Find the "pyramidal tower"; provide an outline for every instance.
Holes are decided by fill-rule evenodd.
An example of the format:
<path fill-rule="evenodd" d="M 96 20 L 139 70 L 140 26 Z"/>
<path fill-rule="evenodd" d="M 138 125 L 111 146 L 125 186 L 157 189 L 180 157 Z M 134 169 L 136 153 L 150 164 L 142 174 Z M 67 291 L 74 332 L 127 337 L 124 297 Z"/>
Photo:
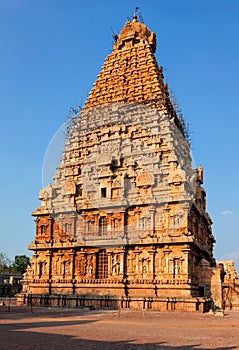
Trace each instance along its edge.
<path fill-rule="evenodd" d="M 55 306 L 133 308 L 159 310 L 207 311 L 213 302 L 221 307 L 220 270 L 216 266 L 213 254 L 214 239 L 211 228 L 212 221 L 206 211 L 206 194 L 203 188 L 203 168 L 193 169 L 185 125 L 169 95 L 168 86 L 164 83 L 163 70 L 158 64 L 154 55 L 156 48 L 156 35 L 134 16 L 132 20 L 128 20 L 115 40 L 112 52 L 107 57 L 82 110 L 71 118 L 67 130 L 67 139 L 53 182 L 40 191 L 41 205 L 32 213 L 36 223 L 35 238 L 28 248 L 34 252 L 23 280 L 23 292 L 18 297 L 18 302 L 50 305 Z"/>

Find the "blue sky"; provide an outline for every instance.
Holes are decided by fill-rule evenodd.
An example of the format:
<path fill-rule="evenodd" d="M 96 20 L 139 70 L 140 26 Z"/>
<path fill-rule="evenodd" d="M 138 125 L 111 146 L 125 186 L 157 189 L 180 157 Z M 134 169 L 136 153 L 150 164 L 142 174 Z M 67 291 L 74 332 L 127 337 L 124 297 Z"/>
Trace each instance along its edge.
<path fill-rule="evenodd" d="M 126 21 L 127 16 L 132 16 L 135 6 L 140 6 L 145 24 L 153 31 L 157 32 L 157 44 L 156 59 L 164 68 L 165 79 L 173 90 L 179 102 L 185 117 L 190 125 L 193 156 L 197 166 L 202 164 L 204 168 L 204 186 L 207 192 L 208 211 L 214 222 L 213 229 L 217 242 L 214 249 L 216 258 L 236 259 L 239 271 L 239 248 L 238 225 L 239 218 L 238 159 L 238 137 L 239 120 L 238 103 L 239 81 L 239 0 L 202 0 L 198 1 L 186 0 L 97 1 L 57 0 L 0 0 L 0 111 L 1 119 L 0 156 L 1 164 L 0 181 L 1 185 L 0 224 L 0 251 L 4 252 L 11 258 L 18 254 L 31 254 L 27 250 L 27 245 L 33 240 L 35 232 L 33 219 L 30 214 L 39 204 L 38 194 L 42 184 L 42 170 L 45 153 L 54 134 L 62 125 L 66 119 L 70 106 L 84 102 L 98 74 L 106 56 L 112 51 L 111 27 L 117 34 Z"/>

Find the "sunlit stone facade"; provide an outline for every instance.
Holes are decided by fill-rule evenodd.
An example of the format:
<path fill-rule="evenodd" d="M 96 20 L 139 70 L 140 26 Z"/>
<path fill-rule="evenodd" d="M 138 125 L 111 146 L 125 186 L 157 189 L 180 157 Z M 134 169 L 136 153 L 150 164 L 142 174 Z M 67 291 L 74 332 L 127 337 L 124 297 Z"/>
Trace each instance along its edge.
<path fill-rule="evenodd" d="M 53 183 L 40 191 L 41 204 L 33 213 L 36 224 L 35 238 L 28 248 L 34 252 L 23 282 L 23 293 L 19 298 L 19 302 L 33 301 L 39 304 L 150 309 L 163 310 L 205 311 L 210 307 L 212 298 L 215 303 L 221 303 L 221 291 L 216 288 L 221 284 L 220 268 L 216 267 L 213 252 L 214 239 L 211 228 L 212 221 L 206 211 L 206 194 L 203 188 L 203 167 L 193 170 L 184 122 L 177 113 L 163 78 L 163 68 L 158 66 L 154 54 L 156 47 L 156 36 L 134 16 L 132 21 L 128 21 L 115 41 L 112 52 L 106 59 L 83 109 L 70 120 L 65 147 Z"/>

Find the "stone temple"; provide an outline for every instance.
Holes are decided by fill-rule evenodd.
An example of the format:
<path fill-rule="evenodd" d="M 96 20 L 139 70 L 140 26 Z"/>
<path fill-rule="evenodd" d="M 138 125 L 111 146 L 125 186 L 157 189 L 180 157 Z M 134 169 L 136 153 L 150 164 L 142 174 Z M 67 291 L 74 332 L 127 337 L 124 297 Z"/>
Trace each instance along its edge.
<path fill-rule="evenodd" d="M 66 144 L 52 183 L 40 191 L 41 205 L 31 214 L 35 217 L 36 229 L 34 241 L 28 247 L 34 252 L 23 280 L 23 293 L 18 296 L 18 303 L 33 303 L 41 305 L 91 307 L 105 307 L 162 310 L 207 311 L 213 304 L 222 307 L 222 268 L 217 266 L 213 254 L 214 238 L 211 227 L 212 222 L 206 210 L 206 194 L 203 188 L 203 167 L 193 169 L 184 121 L 177 111 L 164 81 L 163 70 L 158 64 L 154 55 L 156 48 L 156 35 L 134 16 L 132 20 L 128 20 L 115 41 L 112 52 L 106 59 L 83 108 L 71 118 L 68 124 Z"/>

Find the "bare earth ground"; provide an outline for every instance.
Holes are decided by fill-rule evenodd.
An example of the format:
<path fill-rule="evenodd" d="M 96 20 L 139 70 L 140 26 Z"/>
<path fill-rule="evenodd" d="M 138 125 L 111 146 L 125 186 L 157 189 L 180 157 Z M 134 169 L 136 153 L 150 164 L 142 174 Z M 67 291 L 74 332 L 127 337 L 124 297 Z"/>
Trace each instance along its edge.
<path fill-rule="evenodd" d="M 239 312 L 227 312 L 225 317 L 208 314 L 196 314 L 173 312 L 169 313 L 163 312 L 153 312 L 147 311 L 143 312 L 125 311 L 94 311 L 74 309 L 62 309 L 36 308 L 31 309 L 26 307 L 11 307 L 10 310 L 5 306 L 0 308 L 0 350 L 71 350 L 75 349 L 86 350 L 109 350 L 123 349 L 138 350 L 199 349 L 239 349 Z"/>

